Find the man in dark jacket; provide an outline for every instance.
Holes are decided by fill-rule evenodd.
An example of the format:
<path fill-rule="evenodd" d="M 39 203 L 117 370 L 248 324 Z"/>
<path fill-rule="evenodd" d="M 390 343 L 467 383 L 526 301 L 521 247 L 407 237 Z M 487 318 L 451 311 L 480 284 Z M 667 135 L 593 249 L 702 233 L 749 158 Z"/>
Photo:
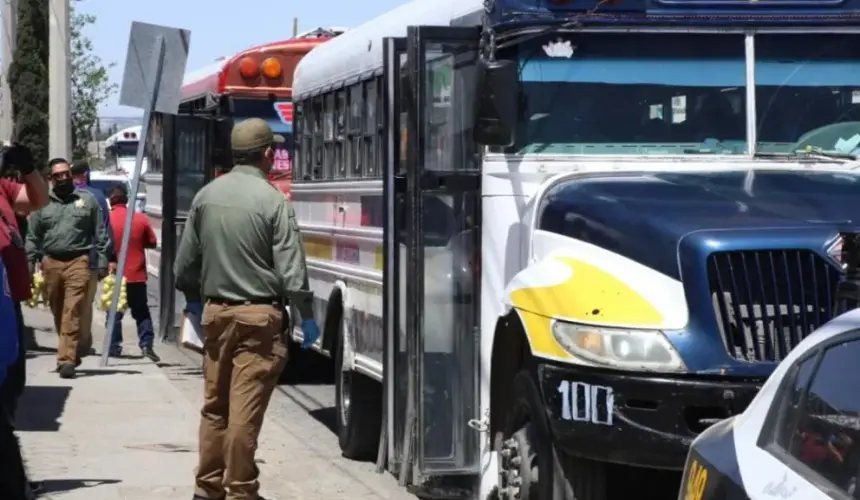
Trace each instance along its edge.
<path fill-rule="evenodd" d="M 75 188 L 88 193 L 97 201 L 110 241 L 108 256 L 109 262 L 116 263 L 116 255 L 113 236 L 110 223 L 110 210 L 105 192 L 90 186 L 90 167 L 86 161 L 78 160 L 71 167 L 71 173 Z M 86 293 L 84 307 L 81 317 L 81 328 L 78 349 L 78 356 L 82 358 L 93 353 L 92 325 L 93 321 L 93 305 L 99 281 L 98 271 L 96 267 L 95 248 L 90 254 L 90 266 L 91 270 L 90 279 Z"/>

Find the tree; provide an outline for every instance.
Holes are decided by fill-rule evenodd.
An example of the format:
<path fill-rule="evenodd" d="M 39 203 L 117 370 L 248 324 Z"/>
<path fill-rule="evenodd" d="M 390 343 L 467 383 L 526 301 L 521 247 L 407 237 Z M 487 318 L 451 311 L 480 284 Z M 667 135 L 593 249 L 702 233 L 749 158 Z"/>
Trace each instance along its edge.
<path fill-rule="evenodd" d="M 36 165 L 46 165 L 48 160 L 48 126 L 49 92 L 48 61 L 49 54 L 48 15 L 48 2 L 41 0 L 19 0 L 16 45 L 9 69 L 8 78 L 11 95 L 14 120 L 14 138 L 31 149 Z"/>
<path fill-rule="evenodd" d="M 105 64 L 94 52 L 92 42 L 84 33 L 85 28 L 95 23 L 95 16 L 78 12 L 73 8 L 71 15 L 71 51 L 70 55 L 72 96 L 71 109 L 71 119 L 73 156 L 77 158 L 88 158 L 88 145 L 98 131 L 98 112 L 100 107 L 117 89 L 117 85 L 110 82 L 107 71 L 114 63 Z"/>

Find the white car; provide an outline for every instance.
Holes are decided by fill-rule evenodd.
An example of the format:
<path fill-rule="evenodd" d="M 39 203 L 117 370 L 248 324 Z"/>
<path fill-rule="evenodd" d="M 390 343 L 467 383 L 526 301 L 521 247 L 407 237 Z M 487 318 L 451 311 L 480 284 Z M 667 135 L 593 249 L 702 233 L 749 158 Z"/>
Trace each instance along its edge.
<path fill-rule="evenodd" d="M 857 484 L 860 477 L 860 346 L 860 309 L 855 309 L 837 317 L 800 342 L 779 365 L 743 413 L 715 424 L 698 436 L 692 444 L 686 463 L 679 499 L 699 500 L 732 499 L 795 499 L 799 500 L 860 499 L 860 489 Z"/>
<path fill-rule="evenodd" d="M 123 173 L 109 173 L 93 171 L 90 175 L 90 187 L 101 190 L 107 198 L 111 188 L 117 184 L 124 184 L 130 195 L 131 191 L 131 183 L 129 178 Z M 146 192 L 138 192 L 134 206 L 136 212 L 143 212 L 146 202 Z M 142 190 L 143 186 L 141 183 L 140 187 Z"/>

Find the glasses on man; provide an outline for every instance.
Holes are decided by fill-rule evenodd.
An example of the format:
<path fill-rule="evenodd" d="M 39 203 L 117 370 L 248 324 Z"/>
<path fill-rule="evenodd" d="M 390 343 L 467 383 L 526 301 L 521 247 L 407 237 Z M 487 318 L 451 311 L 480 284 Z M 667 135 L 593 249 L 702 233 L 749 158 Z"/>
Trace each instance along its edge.
<path fill-rule="evenodd" d="M 66 179 L 71 178 L 71 174 L 70 171 L 61 171 L 59 172 L 51 172 L 50 176 L 52 180 L 62 180 Z"/>

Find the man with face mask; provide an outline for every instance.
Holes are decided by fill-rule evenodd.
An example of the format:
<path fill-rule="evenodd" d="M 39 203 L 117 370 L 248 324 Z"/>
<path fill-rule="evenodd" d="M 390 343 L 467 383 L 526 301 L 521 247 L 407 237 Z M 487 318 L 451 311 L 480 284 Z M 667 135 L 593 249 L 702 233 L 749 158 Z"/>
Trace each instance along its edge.
<path fill-rule="evenodd" d="M 98 203 L 108 234 L 110 242 L 108 252 L 108 261 L 115 266 L 116 260 L 113 233 L 111 228 L 110 213 L 106 193 L 89 185 L 90 170 L 89 165 L 86 161 L 80 160 L 75 162 L 71 167 L 72 180 L 76 189 L 84 191 L 91 195 Z M 97 290 L 99 279 L 95 248 L 90 252 L 90 280 L 87 288 L 84 307 L 81 319 L 81 332 L 78 347 L 78 357 L 84 357 L 93 353 L 92 329 L 94 300 Z"/>
<path fill-rule="evenodd" d="M 204 396 L 199 436 L 199 463 L 194 500 L 225 499 L 225 486 L 232 500 L 260 500 L 257 468 L 254 459 L 258 436 L 269 400 L 286 361 L 287 350 L 282 332 L 290 323 L 284 312 L 287 302 L 301 313 L 306 345 L 311 345 L 320 335 L 313 317 L 304 250 L 292 206 L 284 195 L 268 182 L 267 175 L 273 165 L 275 144 L 284 142 L 263 119 L 252 118 L 235 125 L 230 136 L 235 167 L 200 190 L 193 201 L 174 265 L 176 288 L 185 293 L 188 302 L 203 299 L 202 323 L 204 330 Z"/>
<path fill-rule="evenodd" d="M 57 357 L 57 368 L 61 378 L 73 378 L 81 360 L 78 354 L 78 344 L 81 332 L 81 322 L 86 294 L 90 281 L 90 253 L 95 248 L 96 268 L 102 277 L 112 271 L 108 262 L 109 237 L 97 201 L 89 194 L 74 187 L 70 165 L 66 160 L 56 159 L 50 163 L 52 187 L 49 204 L 44 208 L 30 215 L 26 246 L 27 255 L 31 271 L 35 269 L 41 258 L 41 267 L 45 280 L 49 304 L 60 339 Z"/>

